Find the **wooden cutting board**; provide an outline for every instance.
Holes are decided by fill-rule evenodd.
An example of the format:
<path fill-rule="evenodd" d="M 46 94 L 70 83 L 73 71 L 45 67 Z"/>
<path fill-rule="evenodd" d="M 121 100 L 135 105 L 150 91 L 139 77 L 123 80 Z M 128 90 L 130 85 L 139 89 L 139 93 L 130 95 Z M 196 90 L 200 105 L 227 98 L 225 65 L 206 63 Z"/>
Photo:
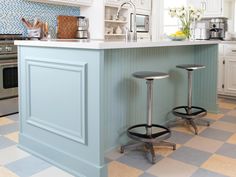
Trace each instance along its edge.
<path fill-rule="evenodd" d="M 57 34 L 57 38 L 62 39 L 72 39 L 76 38 L 77 26 L 77 17 L 75 16 L 58 16 L 57 19 L 57 23 L 58 27 L 57 27 L 58 29 Z"/>

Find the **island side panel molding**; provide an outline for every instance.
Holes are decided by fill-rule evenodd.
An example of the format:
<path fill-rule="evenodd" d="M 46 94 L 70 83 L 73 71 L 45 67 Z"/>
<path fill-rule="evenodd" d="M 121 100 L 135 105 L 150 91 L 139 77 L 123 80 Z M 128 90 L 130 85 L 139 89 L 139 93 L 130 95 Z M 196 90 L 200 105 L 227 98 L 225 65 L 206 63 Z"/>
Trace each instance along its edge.
<path fill-rule="evenodd" d="M 107 177 L 107 167 L 104 162 L 104 145 L 103 141 L 101 137 L 103 133 L 101 122 L 101 117 L 100 106 L 101 102 L 100 93 L 101 66 L 103 59 L 103 51 L 95 50 L 81 50 L 35 47 L 20 47 L 19 65 L 20 89 L 20 110 L 21 128 L 19 138 L 20 138 L 19 147 L 28 151 L 38 156 L 79 177 Z M 44 108 L 46 112 L 42 112 Z"/>
<path fill-rule="evenodd" d="M 86 143 L 86 128 L 85 121 L 87 120 L 86 111 L 86 102 L 85 98 L 86 94 L 87 73 L 87 63 L 79 62 L 73 65 L 69 65 L 66 63 L 61 63 L 57 62 L 52 59 L 26 59 L 26 65 L 27 83 L 26 81 L 27 99 L 27 123 L 28 123 L 51 132 L 78 142 L 84 144 Z M 62 118 L 67 116 L 72 116 L 76 117 L 75 122 L 70 122 L 70 120 L 65 120 Z M 70 92 L 75 96 L 66 99 L 66 92 Z M 60 88 L 60 92 L 58 92 L 55 88 Z M 71 105 L 66 108 L 66 104 Z M 69 78 L 63 80 L 63 77 Z M 55 107 L 57 103 L 59 107 Z M 59 105 L 60 102 L 63 105 Z M 48 93 L 50 97 L 47 96 Z M 67 112 L 67 114 L 63 113 Z"/>
<path fill-rule="evenodd" d="M 196 46 L 195 49 L 195 63 L 204 65 L 207 67 L 204 69 L 198 70 L 194 72 L 193 94 L 193 103 L 197 106 L 203 107 L 209 111 L 207 112 L 218 113 L 217 94 L 217 81 L 218 73 L 218 45 L 207 45 L 205 46 Z"/>

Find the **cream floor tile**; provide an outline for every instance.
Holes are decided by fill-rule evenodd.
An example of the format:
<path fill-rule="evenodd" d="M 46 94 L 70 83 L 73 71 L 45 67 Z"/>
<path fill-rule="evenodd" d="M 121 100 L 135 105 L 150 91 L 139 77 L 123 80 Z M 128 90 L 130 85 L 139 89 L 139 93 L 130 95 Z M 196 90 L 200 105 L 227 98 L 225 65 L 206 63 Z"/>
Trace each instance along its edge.
<path fill-rule="evenodd" d="M 198 168 L 194 166 L 177 161 L 169 158 L 166 158 L 160 161 L 156 164 L 151 167 L 151 168 L 147 170 L 147 172 L 155 176 L 162 177 L 190 177 Z"/>
<path fill-rule="evenodd" d="M 236 133 L 230 137 L 227 141 L 227 143 L 234 144 L 236 144 Z"/>
<path fill-rule="evenodd" d="M 221 147 L 224 143 L 220 141 L 214 140 L 211 139 L 198 136 L 195 136 L 195 137 L 188 141 L 185 145 L 186 146 L 196 149 L 207 152 L 214 153 Z"/>
<path fill-rule="evenodd" d="M 210 119 L 217 120 L 223 117 L 225 115 L 223 114 L 219 114 L 207 113 L 207 115 L 205 117 Z"/>
<path fill-rule="evenodd" d="M 0 126 L 10 124 L 14 122 L 13 120 L 12 122 L 12 120 L 5 117 L 1 117 L 3 118 L 0 118 Z"/>
<path fill-rule="evenodd" d="M 219 102 L 219 107 L 223 109 L 228 109 L 232 110 L 236 108 L 236 104 L 228 103 L 223 102 Z"/>
<path fill-rule="evenodd" d="M 233 111 L 230 111 L 226 114 L 230 116 L 235 116 L 236 118 L 236 110 L 231 110 Z"/>
<path fill-rule="evenodd" d="M 18 134 L 20 133 L 17 132 L 13 132 L 15 133 L 11 133 L 4 136 L 11 140 L 17 143 L 18 143 L 18 137 L 19 139 Z"/>
<path fill-rule="evenodd" d="M 116 161 L 112 161 L 114 162 L 109 163 L 108 168 L 108 177 L 138 177 L 144 172 L 140 170 L 132 167 L 130 167 L 124 164 L 120 163 Z"/>
<path fill-rule="evenodd" d="M 219 155 L 214 154 L 214 155 L 209 158 L 201 167 L 214 172 L 222 174 L 227 176 L 236 177 L 236 159 L 234 159 L 227 157 Z"/>
<path fill-rule="evenodd" d="M 48 168 L 45 170 L 41 172 L 31 176 L 32 177 L 74 177 L 74 176 L 56 167 L 51 167 L 49 168 Z"/>
<path fill-rule="evenodd" d="M 20 177 L 18 176 L 6 168 L 4 167 L 0 167 L 0 177 Z"/>
<path fill-rule="evenodd" d="M 211 126 L 213 128 L 214 128 L 230 132 L 234 132 L 232 133 L 236 132 L 236 124 L 234 124 L 226 122 L 220 121 L 216 121 L 218 122 L 214 122 Z"/>
<path fill-rule="evenodd" d="M 13 146 L 3 149 L 0 150 L 0 164 L 3 165 L 10 163 L 14 161 L 18 161 L 16 160 L 29 156 L 29 154 L 28 153 L 21 150 L 15 146 Z"/>
<path fill-rule="evenodd" d="M 173 130 L 185 133 L 192 135 L 195 134 L 194 129 L 190 126 L 186 124 L 181 125 L 183 126 L 179 126 L 171 128 L 171 130 Z M 206 129 L 207 127 L 206 126 L 202 126 L 198 125 L 198 129 L 199 133 L 200 133 Z"/>

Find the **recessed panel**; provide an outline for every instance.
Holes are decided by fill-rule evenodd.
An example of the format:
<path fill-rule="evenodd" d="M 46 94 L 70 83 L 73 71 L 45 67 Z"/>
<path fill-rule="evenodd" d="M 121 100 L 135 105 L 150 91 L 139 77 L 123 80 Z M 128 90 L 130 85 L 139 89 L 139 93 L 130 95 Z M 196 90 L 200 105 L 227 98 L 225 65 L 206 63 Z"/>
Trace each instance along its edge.
<path fill-rule="evenodd" d="M 27 63 L 28 81 L 27 79 L 28 113 L 28 123 L 32 124 L 38 127 L 76 141 L 83 143 L 85 143 L 85 105 L 86 71 L 86 63 L 83 63 L 75 65 L 69 65 L 60 63 L 37 62 L 28 60 Z"/>

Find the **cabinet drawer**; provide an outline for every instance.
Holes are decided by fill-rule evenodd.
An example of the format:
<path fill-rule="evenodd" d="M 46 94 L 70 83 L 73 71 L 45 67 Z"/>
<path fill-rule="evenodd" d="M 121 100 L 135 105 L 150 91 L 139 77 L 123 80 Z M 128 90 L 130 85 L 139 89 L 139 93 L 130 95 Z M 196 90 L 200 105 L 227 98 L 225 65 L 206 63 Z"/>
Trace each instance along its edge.
<path fill-rule="evenodd" d="M 224 45 L 224 55 L 227 56 L 236 56 L 236 45 Z"/>

